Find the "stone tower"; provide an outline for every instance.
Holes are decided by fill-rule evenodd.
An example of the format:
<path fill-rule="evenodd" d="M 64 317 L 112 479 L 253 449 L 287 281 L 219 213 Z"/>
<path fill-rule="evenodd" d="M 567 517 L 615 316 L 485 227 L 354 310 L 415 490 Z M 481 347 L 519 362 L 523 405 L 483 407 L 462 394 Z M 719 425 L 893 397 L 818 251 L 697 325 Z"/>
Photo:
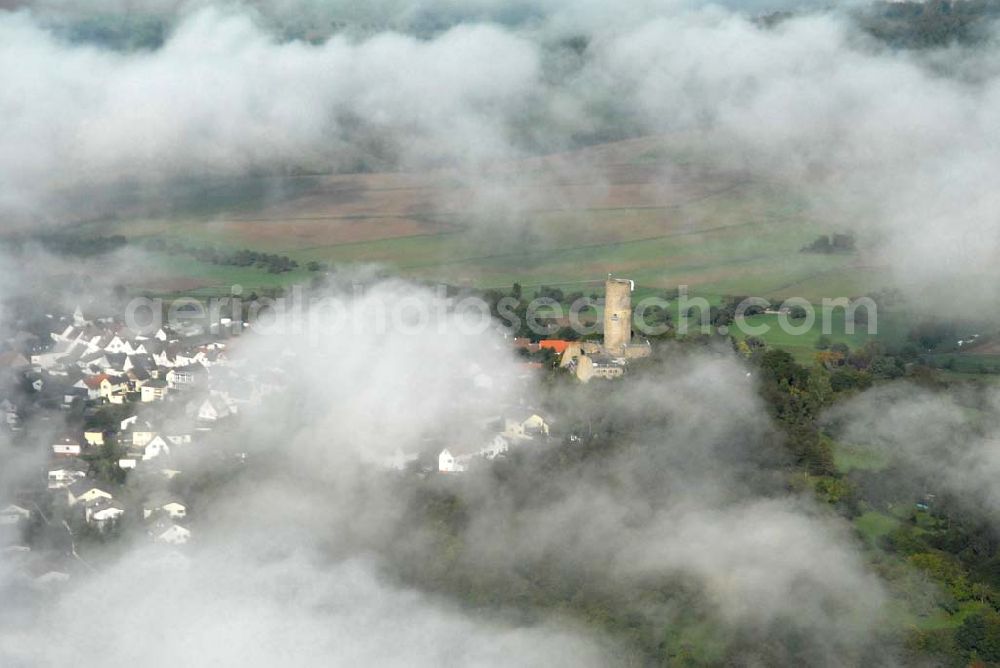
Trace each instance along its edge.
<path fill-rule="evenodd" d="M 631 299 L 632 281 L 625 279 L 616 279 L 609 276 L 605 288 L 604 323 L 604 348 L 608 354 L 617 355 L 623 354 L 625 346 L 631 342 L 632 335 L 631 324 Z"/>

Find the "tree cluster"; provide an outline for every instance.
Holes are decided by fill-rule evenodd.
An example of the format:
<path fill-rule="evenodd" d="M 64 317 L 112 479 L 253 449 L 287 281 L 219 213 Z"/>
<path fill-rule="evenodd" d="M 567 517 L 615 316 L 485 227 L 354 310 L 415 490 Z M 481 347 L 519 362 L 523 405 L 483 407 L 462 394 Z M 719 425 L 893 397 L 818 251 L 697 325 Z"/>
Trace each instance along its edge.
<path fill-rule="evenodd" d="M 245 249 L 229 252 L 210 247 L 200 247 L 188 246 L 177 241 L 169 242 L 160 238 L 154 238 L 147 241 L 145 245 L 148 250 L 175 255 L 185 254 L 191 256 L 200 261 L 220 265 L 225 265 L 243 267 L 254 267 L 274 274 L 289 272 L 299 267 L 298 262 L 287 256 Z M 317 271 L 321 268 L 318 263 L 310 263 L 310 271 Z"/>

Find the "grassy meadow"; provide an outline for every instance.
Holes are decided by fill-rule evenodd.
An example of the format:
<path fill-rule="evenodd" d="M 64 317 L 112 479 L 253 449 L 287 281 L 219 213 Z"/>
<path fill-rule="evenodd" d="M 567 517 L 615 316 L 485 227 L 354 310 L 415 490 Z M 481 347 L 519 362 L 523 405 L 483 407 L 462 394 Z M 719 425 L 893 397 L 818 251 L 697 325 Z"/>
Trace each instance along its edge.
<path fill-rule="evenodd" d="M 412 279 L 482 288 L 507 288 L 518 281 L 528 294 L 543 285 L 589 294 L 599 292 L 608 273 L 635 279 L 639 297 L 688 286 L 688 295 L 718 303 L 727 295 L 760 296 L 774 301 L 796 296 L 818 304 L 823 298 L 854 297 L 892 286 L 890 274 L 866 256 L 863 239 L 858 253 L 822 254 L 800 252 L 819 235 L 839 232 L 835 223 L 821 222 L 805 194 L 747 171 L 715 166 L 699 148 L 677 138 L 651 137 L 612 143 L 498 166 L 472 179 L 452 172 L 348 174 L 208 180 L 178 188 L 171 196 L 158 192 L 153 203 L 127 202 L 115 217 L 76 225 L 79 234 L 124 235 L 136 248 L 153 239 L 229 253 L 245 249 L 287 256 L 299 264 L 296 270 L 274 274 L 263 269 L 213 264 L 184 253 L 145 252 L 144 271 L 132 277 L 131 291 L 167 296 L 227 294 L 236 283 L 248 291 L 267 291 L 310 280 L 307 264 L 314 261 L 326 267 L 369 264 Z M 751 316 L 748 324 L 770 328 L 761 338 L 790 351 L 800 362 L 811 362 L 824 327 L 820 319 L 804 334 L 789 334 L 777 327 L 777 316 Z M 1000 370 L 1000 355 L 974 359 L 962 354 L 946 365 L 957 374 Z M 834 312 L 829 338 L 856 348 L 869 338 L 865 331 L 845 332 L 842 312 Z M 895 337 L 906 331 L 902 314 L 879 313 L 880 338 Z"/>

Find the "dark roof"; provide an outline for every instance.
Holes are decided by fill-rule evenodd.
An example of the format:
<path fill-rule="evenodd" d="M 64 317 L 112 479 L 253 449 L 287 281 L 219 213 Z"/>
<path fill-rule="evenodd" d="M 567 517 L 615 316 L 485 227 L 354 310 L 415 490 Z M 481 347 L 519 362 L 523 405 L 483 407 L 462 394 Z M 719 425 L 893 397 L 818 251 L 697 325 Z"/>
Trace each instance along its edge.
<path fill-rule="evenodd" d="M 127 355 L 124 353 L 106 353 L 106 357 L 110 365 L 115 368 L 120 369 L 124 366 L 125 360 L 127 359 Z"/>
<path fill-rule="evenodd" d="M 106 493 L 110 493 L 107 490 L 93 480 L 89 479 L 82 479 L 70 485 L 69 490 L 77 497 L 92 489 L 97 489 Z"/>
<path fill-rule="evenodd" d="M 87 463 L 80 459 L 74 457 L 60 460 L 49 464 L 48 470 L 52 471 L 65 469 L 86 472 L 89 467 Z"/>

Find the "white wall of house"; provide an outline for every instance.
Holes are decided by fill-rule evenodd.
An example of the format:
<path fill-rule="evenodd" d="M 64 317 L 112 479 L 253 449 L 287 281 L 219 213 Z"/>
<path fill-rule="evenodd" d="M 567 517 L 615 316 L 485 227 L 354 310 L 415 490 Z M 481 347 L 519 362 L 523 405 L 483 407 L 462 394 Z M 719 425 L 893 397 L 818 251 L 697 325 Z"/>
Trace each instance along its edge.
<path fill-rule="evenodd" d="M 457 458 L 446 448 L 439 455 L 439 472 L 459 472 L 467 470 L 465 464 Z"/>

